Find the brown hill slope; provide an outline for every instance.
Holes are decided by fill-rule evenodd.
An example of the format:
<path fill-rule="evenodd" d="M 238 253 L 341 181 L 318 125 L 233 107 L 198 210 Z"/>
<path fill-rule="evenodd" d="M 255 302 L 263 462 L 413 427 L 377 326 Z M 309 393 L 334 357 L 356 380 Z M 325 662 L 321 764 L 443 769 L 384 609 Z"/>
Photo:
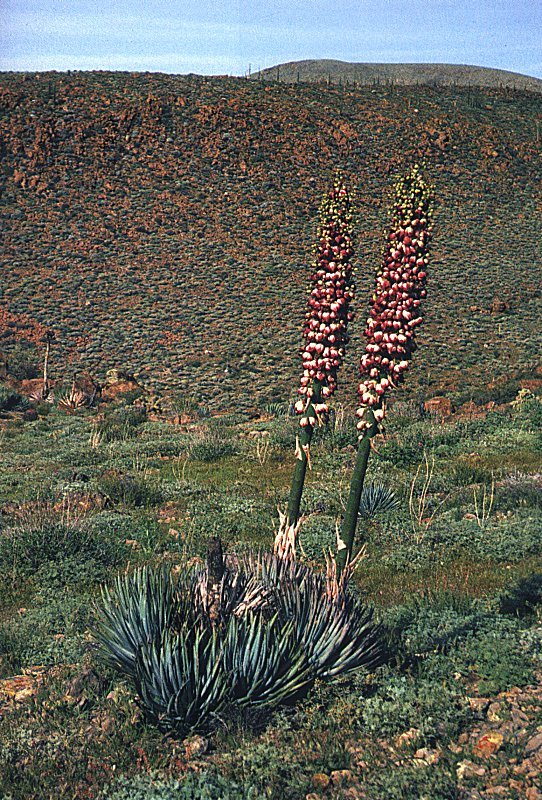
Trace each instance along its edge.
<path fill-rule="evenodd" d="M 542 99 L 533 93 L 436 87 L 366 88 L 265 84 L 247 80 L 99 72 L 95 73 L 3 74 L 1 84 L 2 211 L 4 234 L 0 304 L 0 350 L 13 351 L 17 337 L 51 326 L 58 335 L 52 366 L 56 373 L 86 367 L 99 376 L 111 367 L 124 366 L 158 387 L 197 393 L 215 407 L 249 406 L 292 396 L 298 380 L 300 334 L 320 197 L 337 165 L 358 190 L 357 248 L 359 269 L 358 316 L 348 357 L 348 396 L 353 396 L 356 364 L 361 349 L 366 300 L 382 249 L 386 218 L 386 192 L 398 171 L 423 158 L 435 185 L 438 202 L 425 327 L 408 392 L 460 391 L 534 371 L 538 354 L 537 335 L 541 304 L 539 258 L 541 196 L 539 122 Z"/>
<path fill-rule="evenodd" d="M 518 73 L 498 69 L 468 65 L 444 64 L 404 63 L 369 63 L 347 62 L 330 59 L 319 59 L 288 62 L 265 69 L 253 74 L 251 78 L 255 80 L 279 80 L 283 82 L 307 82 L 356 83 L 362 85 L 393 84 L 397 85 L 470 86 L 478 88 L 506 88 L 542 92 L 542 80 Z"/>

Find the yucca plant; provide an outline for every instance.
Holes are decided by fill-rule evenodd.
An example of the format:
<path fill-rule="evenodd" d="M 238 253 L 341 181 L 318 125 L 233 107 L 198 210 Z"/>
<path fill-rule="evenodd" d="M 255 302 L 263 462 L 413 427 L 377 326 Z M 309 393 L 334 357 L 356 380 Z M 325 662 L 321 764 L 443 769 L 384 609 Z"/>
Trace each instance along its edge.
<path fill-rule="evenodd" d="M 135 686 L 140 698 L 141 706 L 150 718 L 164 731 L 174 731 L 183 735 L 199 728 L 225 704 L 229 688 L 227 676 L 222 663 L 222 645 L 217 631 L 196 625 L 192 627 L 184 626 L 179 630 L 164 630 L 159 640 L 152 641 L 140 647 L 134 678 Z"/>
<path fill-rule="evenodd" d="M 432 187 L 424 180 L 419 165 L 415 166 L 396 183 L 392 208 L 392 218 L 383 265 L 377 271 L 375 290 L 370 304 L 371 308 L 365 332 L 367 343 L 360 362 L 359 407 L 357 411 L 359 439 L 358 452 L 338 541 L 337 564 L 339 571 L 351 560 L 363 486 L 372 440 L 385 418 L 385 396 L 402 381 L 416 346 L 414 340 L 415 330 L 423 321 L 420 310 L 421 301 L 426 297 L 427 254 L 431 225 Z"/>
<path fill-rule="evenodd" d="M 365 519 L 370 519 L 381 513 L 392 510 L 398 507 L 399 501 L 394 491 L 382 484 L 373 482 L 363 486 L 360 500 L 359 511 L 359 516 Z"/>
<path fill-rule="evenodd" d="M 322 576 L 314 574 L 308 569 L 301 581 L 283 582 L 281 586 L 280 601 L 283 613 L 293 620 L 297 639 L 306 654 L 315 676 L 319 678 L 331 678 L 362 667 L 369 669 L 377 664 L 382 656 L 379 637 L 379 628 L 374 624 L 372 610 L 364 608 L 344 592 L 337 596 L 330 592 Z"/>
<path fill-rule="evenodd" d="M 262 620 L 260 615 L 250 613 L 239 617 L 234 616 L 230 619 L 224 642 L 223 661 L 229 684 L 231 697 L 240 705 L 272 706 L 291 701 L 303 695 L 313 684 L 314 674 L 303 648 L 299 647 L 295 623 L 291 620 L 282 620 L 278 613 L 269 621 Z"/>
<path fill-rule="evenodd" d="M 372 621 L 372 612 L 347 595 L 331 593 L 324 577 L 313 572 L 308 566 L 269 554 L 252 554 L 237 559 L 221 572 L 217 608 L 214 593 L 209 604 L 209 586 L 216 586 L 212 566 L 192 572 L 182 572 L 174 578 L 167 570 L 146 567 L 116 579 L 112 590 L 104 589 L 95 636 L 102 658 L 131 680 L 145 712 L 160 728 L 182 734 L 206 727 L 221 709 L 231 705 L 267 708 L 295 701 L 309 690 L 316 678 L 331 678 L 360 667 L 372 668 L 382 656 L 378 626 Z"/>
<path fill-rule="evenodd" d="M 59 395 L 57 395 L 57 404 L 59 408 L 70 413 L 90 405 L 90 398 L 87 394 L 77 387 L 75 376 L 74 377 L 70 388 L 61 390 Z"/>
<path fill-rule="evenodd" d="M 338 172 L 331 190 L 324 196 L 320 210 L 319 242 L 312 276 L 304 329 L 305 342 L 302 353 L 303 372 L 298 392 L 301 397 L 293 407 L 299 418 L 300 429 L 296 439 L 295 466 L 286 515 L 281 513 L 274 548 L 275 553 L 284 557 L 295 556 L 296 539 L 299 521 L 301 500 L 307 468 L 311 468 L 310 445 L 315 427 L 325 424 L 329 410 L 328 403 L 337 386 L 337 374 L 344 358 L 348 338 L 347 327 L 353 316 L 350 307 L 354 294 L 353 270 L 351 260 L 354 253 L 351 226 L 351 207 L 349 193 L 342 177 Z"/>
<path fill-rule="evenodd" d="M 156 569 L 147 566 L 136 569 L 133 573 L 117 576 L 111 589 L 105 586 L 102 590 L 102 601 L 94 634 L 103 658 L 109 665 L 133 678 L 136 673 L 138 657 L 142 647 L 159 642 L 164 632 L 172 627 L 182 612 L 183 601 L 171 572 L 164 568 Z"/>
<path fill-rule="evenodd" d="M 297 640 L 305 652 L 316 678 L 329 678 L 362 667 L 369 669 L 377 664 L 382 657 L 379 626 L 374 623 L 372 610 L 363 606 L 348 593 L 345 584 L 339 587 L 330 584 L 326 578 L 300 562 L 260 553 L 247 555 L 243 561 L 244 569 L 253 573 L 266 585 L 275 589 L 275 602 L 284 618 L 293 620 Z"/>

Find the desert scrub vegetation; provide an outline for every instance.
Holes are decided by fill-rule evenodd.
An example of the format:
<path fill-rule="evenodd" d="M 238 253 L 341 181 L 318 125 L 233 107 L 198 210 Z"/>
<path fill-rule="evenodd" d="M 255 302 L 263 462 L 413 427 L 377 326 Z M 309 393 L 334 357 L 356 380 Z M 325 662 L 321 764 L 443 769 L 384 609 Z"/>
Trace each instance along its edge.
<path fill-rule="evenodd" d="M 342 165 L 346 183 L 353 192 L 358 182 L 365 197 L 358 241 L 362 259 L 375 264 L 380 255 L 381 199 L 390 167 L 427 158 L 437 190 L 439 223 L 447 234 L 434 253 L 436 273 L 432 288 L 432 307 L 423 336 L 432 342 L 431 355 L 422 348 L 410 384 L 432 396 L 439 390 L 453 393 L 459 402 L 510 402 L 523 379 L 535 379 L 541 294 L 532 278 L 540 197 L 539 94 L 502 88 L 315 85 L 141 74 L 137 85 L 130 76 L 101 73 L 68 76 L 5 74 L 0 132 L 7 149 L 2 163 L 5 282 L 0 328 L 2 347 L 20 378 L 36 378 L 35 348 L 44 326 L 56 319 L 58 332 L 50 367 L 67 374 L 73 357 L 84 367 L 108 370 L 111 357 L 156 386 L 189 397 L 195 393 L 213 410 L 286 401 L 298 374 L 298 330 L 290 324 L 269 337 L 285 301 L 293 319 L 304 307 L 302 270 L 284 266 L 310 263 L 315 209 L 307 206 L 329 186 L 336 163 Z M 356 360 L 345 358 L 344 376 L 355 380 Z M 42 215 L 43 192 L 51 201 L 51 216 Z M 245 354 L 247 322 L 252 343 L 250 358 Z M 353 330 L 351 352 L 356 352 L 361 337 Z M 231 230 L 237 231 L 237 251 L 231 250 Z M 455 286 L 457 303 L 449 303 L 449 286 Z M 52 104 L 48 89 L 53 80 L 57 101 Z M 275 174 L 270 176 L 264 165 L 273 162 Z M 34 264 L 41 263 L 44 275 L 36 274 Z M 85 303 L 73 302 L 84 291 Z M 207 192 L 210 179 L 217 193 Z M 209 310 L 202 321 L 201 304 Z M 183 320 L 175 313 L 182 303 Z M 206 278 L 192 283 L 193 274 Z"/>
<path fill-rule="evenodd" d="M 0 551 L 3 578 L 0 601 L 1 792 L 14 798 L 88 796 L 111 797 L 142 793 L 186 798 L 205 791 L 212 797 L 300 797 L 314 791 L 319 779 L 337 796 L 355 786 L 378 798 L 417 796 L 416 792 L 446 799 L 460 793 L 456 765 L 467 756 L 452 751 L 478 720 L 473 697 L 504 697 L 515 686 L 528 693 L 540 669 L 541 556 L 540 455 L 538 431 L 528 418 L 519 430 L 516 406 L 491 411 L 483 418 L 440 421 L 422 417 L 406 426 L 403 406 L 388 408 L 386 441 L 378 441 L 368 466 L 363 524 L 368 552 L 350 584 L 356 603 L 373 606 L 387 655 L 386 664 L 316 685 L 296 705 L 263 710 L 224 705 L 208 731 L 165 742 L 135 700 L 137 690 L 99 659 L 91 635 L 97 623 L 95 608 L 99 585 L 137 575 L 139 569 L 162 570 L 174 575 L 189 562 L 196 574 L 204 570 L 210 538 L 218 536 L 227 544 L 227 557 L 246 558 L 249 549 L 271 547 L 277 506 L 286 503 L 292 473 L 291 444 L 296 421 L 278 417 L 198 420 L 181 429 L 158 422 L 144 422 L 129 439 L 92 445 L 93 413 L 69 417 L 53 408 L 48 417 L 14 426 L 7 420 L 1 481 Z M 308 474 L 301 506 L 300 563 L 315 569 L 323 564 L 322 549 L 335 541 L 335 526 L 346 501 L 356 438 L 354 416 L 349 414 L 353 440 L 331 450 L 329 429 L 312 441 L 314 467 Z M 135 497 L 112 503 L 98 487 L 110 469 L 160 488 L 159 502 L 139 505 Z M 408 500 L 418 467 L 425 471 L 425 453 L 435 468 L 425 496 L 427 514 L 413 523 Z M 217 424 L 222 426 L 233 449 L 215 460 L 200 459 L 193 446 Z M 37 692 L 32 700 L 16 702 L 2 690 L 18 674 Z M 271 459 L 262 465 L 253 455 L 255 432 L 272 443 Z M 494 483 L 494 499 L 485 519 L 476 517 L 473 495 L 489 494 Z M 414 767 L 414 754 L 423 749 L 440 752 L 438 765 Z M 400 765 L 376 740 L 394 745 L 407 732 Z M 371 516 L 379 484 L 391 507 Z M 394 462 L 388 450 L 392 446 L 409 456 Z M 413 487 L 417 500 L 422 489 L 419 476 Z M 517 447 L 500 450 L 507 436 Z M 38 667 L 45 672 L 34 681 L 32 670 Z M 66 778 L 58 786 L 59 763 Z M 160 650 L 152 650 L 152 659 L 164 658 Z M 154 690 L 145 702 L 158 703 Z"/>

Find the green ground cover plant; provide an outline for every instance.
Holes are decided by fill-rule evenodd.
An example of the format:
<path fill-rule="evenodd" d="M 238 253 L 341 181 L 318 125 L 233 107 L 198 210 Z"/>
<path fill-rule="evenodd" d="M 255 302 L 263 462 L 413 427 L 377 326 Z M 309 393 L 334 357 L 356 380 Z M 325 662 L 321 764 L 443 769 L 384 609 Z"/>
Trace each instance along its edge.
<path fill-rule="evenodd" d="M 129 440 L 92 445 L 93 411 L 74 418 L 54 410 L 44 419 L 11 427 L 2 441 L 10 475 L 21 477 L 11 489 L 4 469 L 0 540 L 4 579 L 0 596 L 0 667 L 3 682 L 39 665 L 49 671 L 34 700 L 14 704 L 2 699 L 1 792 L 14 798 L 87 796 L 99 798 L 147 791 L 182 798 L 206 791 L 210 796 L 301 797 L 315 790 L 314 776 L 344 769 L 352 775 L 333 790 L 338 797 L 350 787 L 361 787 L 374 798 L 407 797 L 410 792 L 445 798 L 461 795 L 456 772 L 460 757 L 446 748 L 475 725 L 470 696 L 493 696 L 535 683 L 542 651 L 539 632 L 540 576 L 541 572 L 538 431 L 522 430 L 522 468 L 517 467 L 517 451 L 499 452 L 505 436 L 518 437 L 515 407 L 489 413 L 485 419 L 439 423 L 424 418 L 407 427 L 402 410 L 389 409 L 387 437 L 401 448 L 418 435 L 434 452 L 435 468 L 426 498 L 432 521 L 414 528 L 408 506 L 409 491 L 424 453 L 393 465 L 381 443 L 371 457 L 367 486 L 381 483 L 394 493 L 398 504 L 364 521 L 368 554 L 357 570 L 351 591 L 373 607 L 386 632 L 390 658 L 385 666 L 338 680 L 338 684 L 317 684 L 302 703 L 266 714 L 225 714 L 213 732 L 193 741 L 200 756 L 187 756 L 190 746 L 174 738 L 165 743 L 137 706 L 133 690 L 99 661 L 90 634 L 96 622 L 94 607 L 99 584 L 147 565 L 176 570 L 191 560 L 197 570 L 204 566 L 210 537 L 220 536 L 231 553 L 271 547 L 277 506 L 286 501 L 291 475 L 291 436 L 274 437 L 285 425 L 283 418 L 237 419 L 225 423 L 234 452 L 211 462 L 194 457 L 192 443 L 201 440 L 201 419 L 180 432 L 162 423 L 143 423 Z M 350 446 L 329 450 L 327 437 L 313 442 L 315 466 L 308 477 L 300 511 L 308 517 L 301 530 L 302 560 L 316 569 L 322 565 L 322 547 L 334 541 L 335 525 L 344 503 L 354 454 Z M 99 479 L 112 468 L 159 487 L 163 498 L 155 505 L 97 503 Z M 410 729 L 417 731 L 400 765 L 373 745 L 377 740 L 392 743 Z M 494 503 L 481 528 L 474 512 L 473 491 L 489 490 L 494 479 Z M 269 432 L 273 460 L 261 466 L 247 431 Z M 421 747 L 444 752 L 436 767 L 413 767 L 413 752 Z M 67 696 L 70 685 L 88 667 L 96 673 L 75 700 Z M 270 462 L 279 478 L 270 485 L 263 479 Z M 47 483 L 38 502 L 35 491 L 47 466 Z M 83 490 L 95 500 L 78 505 Z M 66 778 L 58 784 L 59 764 Z M 360 770 L 358 759 L 372 766 Z M 69 506 L 72 519 L 63 519 Z"/>

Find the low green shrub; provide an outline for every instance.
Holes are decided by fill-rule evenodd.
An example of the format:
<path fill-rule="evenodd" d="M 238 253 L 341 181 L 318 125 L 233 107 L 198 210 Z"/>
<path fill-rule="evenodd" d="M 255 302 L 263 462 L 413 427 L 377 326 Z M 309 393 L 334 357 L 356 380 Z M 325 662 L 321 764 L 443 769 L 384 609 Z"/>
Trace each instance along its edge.
<path fill-rule="evenodd" d="M 478 684 L 478 690 L 481 695 L 493 695 L 509 690 L 515 686 L 524 686 L 535 681 L 535 676 L 532 658 L 525 647 L 518 646 L 518 638 L 517 631 L 505 633 L 499 630 L 486 632 L 465 642 L 460 651 L 454 655 L 454 663 L 458 670 L 467 675 L 474 676 Z"/>
<path fill-rule="evenodd" d="M 460 509 L 451 509 L 436 516 L 432 524 L 416 529 L 406 524 L 399 527 L 396 523 L 378 534 L 378 542 L 383 549 L 379 555 L 384 563 L 398 567 L 422 567 L 437 558 L 442 561 L 468 554 L 472 557 L 499 562 L 519 562 L 525 558 L 542 554 L 542 542 L 540 536 L 542 517 L 539 508 L 518 508 L 515 513 L 505 517 L 492 516 L 478 522 L 470 510 L 471 517 L 466 518 Z"/>
<path fill-rule="evenodd" d="M 482 467 L 470 463 L 463 460 L 456 460 L 448 474 L 452 486 L 463 487 L 471 486 L 473 484 L 485 484 L 490 485 L 493 477 L 491 471 Z"/>
<path fill-rule="evenodd" d="M 513 586 L 509 587 L 500 595 L 499 602 L 499 608 L 502 614 L 510 614 L 519 617 L 525 617 L 537 612 L 542 601 L 542 574 L 538 573 L 525 578 L 520 579 Z"/>
<path fill-rule="evenodd" d="M 386 623 L 393 649 L 404 661 L 419 658 L 426 658 L 432 654 L 447 652 L 457 647 L 459 642 L 467 636 L 492 625 L 493 617 L 481 602 L 449 592 L 429 592 L 413 599 L 409 604 L 389 609 L 386 615 Z"/>
<path fill-rule="evenodd" d="M 409 765 L 405 764 L 391 770 L 382 770 L 374 774 L 363 784 L 366 796 L 374 800 L 459 800 L 465 794 L 458 786 L 454 768 L 444 764 L 439 764 L 428 766 Z"/>
<path fill-rule="evenodd" d="M 143 475 L 130 475 L 114 469 L 100 475 L 96 483 L 99 490 L 111 503 L 134 507 L 148 507 L 157 505 L 164 500 L 163 493 L 158 486 Z"/>
<path fill-rule="evenodd" d="M 235 444 L 232 440 L 224 437 L 218 429 L 210 429 L 202 439 L 194 443 L 191 448 L 191 456 L 196 460 L 204 462 L 212 462 L 230 456 L 235 455 L 237 451 Z"/>
<path fill-rule="evenodd" d="M 364 698 L 360 706 L 360 723 L 362 730 L 376 737 L 385 737 L 394 736 L 413 728 L 419 730 L 419 741 L 429 742 L 455 737 L 470 717 L 470 710 L 460 684 L 454 681 L 451 672 L 445 683 L 432 678 L 410 673 L 399 675 L 385 669 L 373 694 Z"/>
<path fill-rule="evenodd" d="M 39 371 L 38 364 L 41 360 L 41 356 L 38 354 L 36 346 L 21 338 L 10 350 L 8 363 L 9 367 L 9 374 L 18 380 L 35 379 L 39 376 Z"/>
<path fill-rule="evenodd" d="M 542 487 L 540 484 L 540 479 L 535 476 L 521 474 L 510 475 L 498 484 L 496 491 L 494 509 L 504 512 L 515 511 L 518 507 L 529 508 L 542 508 Z"/>
<path fill-rule="evenodd" d="M 410 604 L 389 610 L 386 619 L 393 649 L 402 661 L 410 664 L 417 678 L 449 683 L 451 676 L 458 675 L 468 679 L 477 679 L 480 693 L 496 694 L 517 685 L 525 685 L 534 679 L 533 664 L 534 644 L 521 644 L 524 629 L 515 621 L 497 614 L 488 603 L 461 597 L 448 592 L 438 592 L 415 598 Z"/>
<path fill-rule="evenodd" d="M 96 427 L 96 433 L 101 440 L 107 442 L 124 441 L 137 435 L 140 427 L 146 420 L 146 410 L 142 407 L 129 407 L 113 408 L 106 412 L 103 419 L 99 421 Z"/>
<path fill-rule="evenodd" d="M 0 384 L 0 411 L 23 411 L 29 407 L 29 403 L 26 397 L 23 396 L 10 387 Z"/>
<path fill-rule="evenodd" d="M 43 597 L 36 598 L 36 605 L 21 612 L 14 621 L 0 623 L 0 675 L 8 676 L 19 673 L 22 668 L 35 665 L 51 665 L 65 663 L 73 663 L 81 660 L 86 647 L 85 632 L 90 627 L 92 614 L 91 604 L 88 597 L 45 593 Z"/>
<path fill-rule="evenodd" d="M 261 800 L 261 795 L 255 788 L 245 784 L 241 785 L 235 781 L 225 779 L 218 773 L 206 770 L 197 774 L 190 774 L 183 780 L 153 778 L 149 776 L 138 776 L 131 778 L 120 777 L 102 795 L 103 800 Z"/>
<path fill-rule="evenodd" d="M 323 553 L 329 553 L 336 545 L 336 534 L 335 529 L 336 523 L 336 519 L 327 515 L 321 514 L 313 514 L 301 525 L 299 537 L 300 547 L 307 558 L 312 561 L 321 562 L 323 558 Z"/>
<path fill-rule="evenodd" d="M 34 578 L 37 582 L 39 578 L 55 574 L 55 586 L 60 579 L 64 584 L 79 583 L 83 577 L 88 581 L 101 579 L 105 571 L 122 563 L 128 551 L 124 541 L 115 540 L 95 530 L 86 521 L 66 522 L 45 519 L 26 525 L 22 524 L 5 529 L 0 536 L 0 570 L 5 580 L 16 582 L 22 578 Z"/>

